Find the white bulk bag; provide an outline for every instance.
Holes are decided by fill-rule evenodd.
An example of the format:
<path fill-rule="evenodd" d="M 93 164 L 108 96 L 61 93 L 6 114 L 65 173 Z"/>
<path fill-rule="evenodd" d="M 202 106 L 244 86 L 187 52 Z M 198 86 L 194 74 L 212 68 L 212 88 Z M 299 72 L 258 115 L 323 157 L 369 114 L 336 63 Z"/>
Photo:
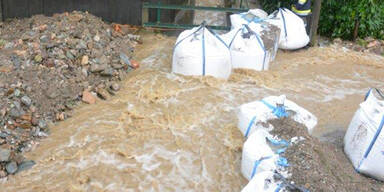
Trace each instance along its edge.
<path fill-rule="evenodd" d="M 260 172 L 267 171 L 273 171 L 277 169 L 277 160 L 279 159 L 279 155 L 274 153 L 274 152 L 271 148 L 267 143 L 267 138 L 272 136 L 265 130 L 259 129 L 252 134 L 245 142 L 243 148 L 241 166 L 241 171 L 244 177 L 251 180 L 254 175 Z"/>
<path fill-rule="evenodd" d="M 230 50 L 233 68 L 240 68 L 258 70 L 256 71 L 268 70 L 269 66 L 270 59 L 266 57 L 268 57 L 267 52 L 264 46 L 263 42 L 258 34 L 251 30 L 247 25 L 243 25 L 241 28 L 235 29 L 230 32 L 232 37 L 232 38 L 228 45 Z"/>
<path fill-rule="evenodd" d="M 187 30 L 181 33 L 178 38 L 174 47 L 172 67 L 172 72 L 185 75 L 191 75 L 214 76 L 214 77 L 227 79 L 230 75 L 232 69 L 230 53 L 228 48 L 226 44 L 215 34 L 203 25 L 202 26 L 194 28 L 191 30 Z"/>
<path fill-rule="evenodd" d="M 253 22 L 248 25 L 248 26 L 260 36 L 263 41 L 267 54 L 267 61 L 272 62 L 275 58 L 279 45 L 279 41 L 281 33 L 281 30 L 277 27 L 276 26 L 264 21 L 260 22 Z M 265 41 L 270 41 L 274 42 L 272 46 L 268 46 Z M 271 27 L 275 27 L 279 29 L 278 31 L 273 31 Z"/>
<path fill-rule="evenodd" d="M 384 181 L 384 131 L 382 130 L 384 125 L 384 96 L 378 89 L 371 89 L 368 93 L 364 102 L 360 103 L 360 107 L 356 112 L 350 124 L 344 139 L 344 150 L 355 168 L 359 172 Z"/>
<path fill-rule="evenodd" d="M 264 171 L 266 172 L 261 172 L 256 174 L 247 185 L 243 188 L 241 192 L 275 192 L 280 189 L 280 184 L 274 180 L 274 172 L 268 171 Z"/>
<path fill-rule="evenodd" d="M 297 122 L 303 124 L 307 127 L 309 133 L 311 134 L 313 130 L 317 123 L 317 118 L 311 113 L 305 109 L 299 106 L 295 103 L 285 98 L 285 94 L 281 96 L 270 96 L 263 99 L 262 100 L 244 104 L 239 107 L 237 111 L 238 123 L 238 127 L 244 136 L 247 137 L 252 134 L 255 130 L 260 129 L 266 129 L 271 130 L 272 128 L 270 124 L 269 127 L 265 127 L 264 123 L 271 119 L 274 119 L 282 116 L 280 113 L 279 109 L 283 109 L 289 113 L 291 118 Z"/>
<path fill-rule="evenodd" d="M 288 9 L 284 8 L 280 8 L 279 10 L 271 14 L 266 21 L 274 25 L 278 26 L 281 30 L 279 45 L 279 48 L 284 49 L 292 50 L 297 49 L 304 47 L 308 44 L 310 39 L 306 32 L 304 21 L 298 16 L 294 13 Z"/>
<path fill-rule="evenodd" d="M 231 25 L 232 29 L 240 28 L 245 24 L 247 25 L 253 22 L 259 22 L 262 20 L 267 18 L 268 16 L 268 14 L 264 11 L 260 9 L 252 9 L 247 12 L 238 14 L 232 14 L 230 17 Z"/>

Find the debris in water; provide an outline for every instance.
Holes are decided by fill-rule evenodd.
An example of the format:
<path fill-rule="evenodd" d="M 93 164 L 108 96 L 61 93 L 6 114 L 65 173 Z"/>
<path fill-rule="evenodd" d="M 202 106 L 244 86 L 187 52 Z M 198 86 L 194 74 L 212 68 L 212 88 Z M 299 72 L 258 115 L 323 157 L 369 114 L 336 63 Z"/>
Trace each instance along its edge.
<path fill-rule="evenodd" d="M 91 92 L 87 91 L 83 91 L 82 101 L 89 104 L 94 104 L 96 103 L 96 99 Z"/>

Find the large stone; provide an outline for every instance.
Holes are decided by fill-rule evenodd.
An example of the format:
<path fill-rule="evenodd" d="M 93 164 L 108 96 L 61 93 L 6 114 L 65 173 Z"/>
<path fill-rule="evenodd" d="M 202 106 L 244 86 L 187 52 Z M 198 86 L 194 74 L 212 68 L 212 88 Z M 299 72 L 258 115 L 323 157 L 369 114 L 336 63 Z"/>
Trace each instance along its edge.
<path fill-rule="evenodd" d="M 92 64 L 89 70 L 91 71 L 89 72 L 95 73 L 103 71 L 108 67 L 106 64 Z"/>
<path fill-rule="evenodd" d="M 108 56 L 107 58 L 105 55 L 102 55 L 99 59 L 99 63 L 102 64 L 108 64 L 109 62 Z"/>
<path fill-rule="evenodd" d="M 120 69 L 124 67 L 123 65 L 117 63 L 113 63 L 115 64 L 112 64 L 112 67 L 115 69 Z"/>
<path fill-rule="evenodd" d="M 15 107 L 11 109 L 9 113 L 11 117 L 15 119 L 20 117 L 26 113 L 21 109 L 18 109 Z"/>
<path fill-rule="evenodd" d="M 21 102 L 25 105 L 29 107 L 32 103 L 32 101 L 28 96 L 24 96 L 21 98 Z"/>
<path fill-rule="evenodd" d="M 97 93 L 100 98 L 106 100 L 108 100 L 110 97 L 109 93 L 104 89 L 101 89 L 101 88 L 97 90 Z"/>
<path fill-rule="evenodd" d="M 87 65 L 89 62 L 89 57 L 86 55 L 84 55 L 81 60 L 81 65 Z"/>
<path fill-rule="evenodd" d="M 100 36 L 99 35 L 95 35 L 93 39 L 95 39 L 93 40 L 97 42 L 100 41 Z"/>
<path fill-rule="evenodd" d="M 13 102 L 15 108 L 19 110 L 21 109 L 21 105 L 20 102 L 16 101 Z"/>
<path fill-rule="evenodd" d="M 375 47 L 381 44 L 379 42 L 378 40 L 374 40 L 374 41 L 369 42 L 367 46 L 367 48 L 370 48 Z"/>
<path fill-rule="evenodd" d="M 110 88 L 114 91 L 119 91 L 120 89 L 120 87 L 118 83 L 114 82 L 110 85 Z"/>
<path fill-rule="evenodd" d="M 9 135 L 4 132 L 0 131 L 0 138 L 5 138 Z"/>
<path fill-rule="evenodd" d="M 104 70 L 101 72 L 102 77 L 103 76 L 113 76 L 114 72 L 115 71 L 111 68 L 108 68 Z"/>
<path fill-rule="evenodd" d="M 7 173 L 4 171 L 0 170 L 0 178 L 3 178 L 7 176 Z"/>
<path fill-rule="evenodd" d="M 333 43 L 337 44 L 341 44 L 342 42 L 343 41 L 339 38 L 335 38 L 333 41 Z"/>
<path fill-rule="evenodd" d="M 77 45 L 76 48 L 79 49 L 87 49 L 87 45 L 85 41 L 81 40 L 80 40 Z"/>
<path fill-rule="evenodd" d="M 46 122 L 46 121 L 40 119 L 39 121 L 38 119 L 38 127 L 44 130 L 44 129 L 48 128 L 48 126 Z"/>
<path fill-rule="evenodd" d="M 88 70 L 86 68 L 82 68 L 81 72 L 83 76 L 87 77 L 88 75 Z"/>
<path fill-rule="evenodd" d="M 96 99 L 92 94 L 91 92 L 87 91 L 83 91 L 82 101 L 89 104 L 94 104 L 96 103 Z"/>
<path fill-rule="evenodd" d="M 48 36 L 44 35 L 40 37 L 40 41 L 43 43 L 45 43 L 49 41 L 49 40 Z"/>
<path fill-rule="evenodd" d="M 12 161 L 13 162 L 9 162 L 7 165 L 6 163 L 6 171 L 10 174 L 12 174 L 16 173 L 16 172 L 18 168 L 18 167 L 16 162 Z"/>
<path fill-rule="evenodd" d="M 71 60 L 75 59 L 74 55 L 68 50 L 67 52 L 66 50 L 66 57 Z"/>
<path fill-rule="evenodd" d="M 22 164 L 20 164 L 16 173 L 20 173 L 19 172 L 27 170 L 33 167 L 36 163 L 34 161 L 30 160 L 28 161 L 24 161 L 20 163 Z"/>
<path fill-rule="evenodd" d="M 43 59 L 41 55 L 36 55 L 34 58 L 34 60 L 37 64 L 38 63 L 42 62 Z"/>
<path fill-rule="evenodd" d="M 135 61 L 136 60 L 131 60 L 131 67 L 135 69 L 138 69 L 140 66 L 139 62 Z"/>
<path fill-rule="evenodd" d="M 11 151 L 9 149 L 1 148 L 0 146 L 0 162 L 5 162 L 9 161 Z"/>
<path fill-rule="evenodd" d="M 19 97 L 21 93 L 22 92 L 18 89 L 15 89 L 13 94 L 15 97 Z"/>
<path fill-rule="evenodd" d="M 124 53 L 121 52 L 120 54 L 120 58 L 122 62 L 123 63 L 129 66 L 131 65 L 129 57 Z"/>

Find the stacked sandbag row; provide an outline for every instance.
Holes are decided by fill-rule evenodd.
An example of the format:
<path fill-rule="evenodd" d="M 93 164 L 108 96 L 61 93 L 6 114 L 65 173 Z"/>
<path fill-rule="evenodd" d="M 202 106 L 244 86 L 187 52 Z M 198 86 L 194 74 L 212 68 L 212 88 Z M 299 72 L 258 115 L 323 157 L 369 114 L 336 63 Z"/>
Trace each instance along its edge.
<path fill-rule="evenodd" d="M 380 180 L 384 181 L 384 130 L 383 132 L 384 124 L 384 95 L 379 89 L 371 89 L 367 94 L 365 100 L 360 104 L 360 108 L 356 112 L 351 122 L 344 138 L 344 150 L 355 168 L 358 172 Z"/>
<path fill-rule="evenodd" d="M 304 23 L 301 19 L 288 9 L 280 9 L 276 11 L 269 16 L 263 11 L 259 9 L 249 10 L 249 12 L 231 15 L 232 30 L 226 34 L 220 35 L 206 27 L 204 23 L 201 26 L 182 32 L 178 38 L 174 47 L 172 71 L 179 74 L 197 76 L 211 76 L 219 78 L 226 79 L 231 75 L 232 68 L 237 68 L 250 69 L 260 71 L 269 69 L 269 63 L 274 60 L 278 48 L 287 49 L 297 49 L 303 47 L 308 44 L 309 38 L 306 33 Z"/>
<path fill-rule="evenodd" d="M 243 68 L 261 71 L 269 69 L 269 62 L 274 58 L 274 54 L 271 54 L 264 45 L 264 41 L 256 32 L 252 30 L 246 25 L 243 25 L 240 29 L 233 30 L 226 34 L 220 36 L 202 24 L 201 26 L 182 32 L 177 39 L 173 54 L 172 72 L 180 74 L 195 76 L 211 76 L 224 79 L 227 79 L 230 75 L 233 68 Z M 276 49 L 276 46 L 272 43 L 269 49 Z M 269 40 L 272 42 L 278 42 L 275 40 Z"/>
<path fill-rule="evenodd" d="M 249 12 L 245 13 L 231 15 L 232 29 L 240 28 L 243 24 L 249 25 L 254 31 L 261 32 L 256 29 L 264 25 L 264 29 L 267 24 L 278 27 L 281 31 L 278 43 L 278 48 L 283 49 L 292 50 L 301 48 L 306 46 L 309 42 L 309 37 L 306 32 L 304 21 L 298 16 L 294 13 L 288 9 L 284 8 L 280 8 L 268 16 L 267 17 L 265 12 L 259 9 L 251 10 Z"/>
<path fill-rule="evenodd" d="M 296 121 L 305 125 L 310 134 L 317 123 L 317 118 L 312 114 L 300 106 L 282 96 L 273 96 L 267 97 L 259 101 L 244 104 L 239 107 L 237 111 L 238 123 L 238 127 L 242 133 L 247 139 L 243 147 L 241 166 L 241 171 L 244 177 L 250 181 L 248 185 L 242 190 L 243 192 L 254 191 L 263 192 L 283 190 L 284 186 L 283 180 L 279 179 L 275 179 L 276 174 L 283 178 L 289 177 L 289 173 L 287 173 L 286 168 L 289 164 L 288 160 L 283 157 L 284 152 L 292 143 L 296 142 L 300 138 L 293 138 L 289 141 L 280 139 L 276 136 L 271 135 L 269 132 L 273 130 L 273 126 L 267 121 L 278 118 L 291 118 Z"/>

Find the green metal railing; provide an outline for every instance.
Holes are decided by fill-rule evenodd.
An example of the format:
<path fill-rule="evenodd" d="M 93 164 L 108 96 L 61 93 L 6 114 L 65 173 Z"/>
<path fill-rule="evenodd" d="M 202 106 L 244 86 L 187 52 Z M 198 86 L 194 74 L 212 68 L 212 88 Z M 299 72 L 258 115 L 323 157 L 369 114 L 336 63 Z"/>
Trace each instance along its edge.
<path fill-rule="evenodd" d="M 173 5 L 157 3 L 150 3 L 146 2 L 144 3 L 143 4 L 143 18 L 142 16 L 143 24 L 141 24 L 145 27 L 171 28 L 178 29 L 187 29 L 198 26 L 200 25 L 186 24 L 163 23 L 161 21 L 161 11 L 162 9 L 173 10 L 184 10 L 197 11 L 195 10 L 208 11 L 222 12 L 231 13 L 236 13 L 245 12 L 249 10 L 246 8 L 232 8 L 212 7 L 200 6 L 178 5 Z M 148 22 L 148 9 L 157 9 L 156 22 Z M 228 30 L 231 28 L 228 26 L 207 26 L 213 29 L 220 30 Z M 242 3 L 241 1 L 240 6 Z"/>

